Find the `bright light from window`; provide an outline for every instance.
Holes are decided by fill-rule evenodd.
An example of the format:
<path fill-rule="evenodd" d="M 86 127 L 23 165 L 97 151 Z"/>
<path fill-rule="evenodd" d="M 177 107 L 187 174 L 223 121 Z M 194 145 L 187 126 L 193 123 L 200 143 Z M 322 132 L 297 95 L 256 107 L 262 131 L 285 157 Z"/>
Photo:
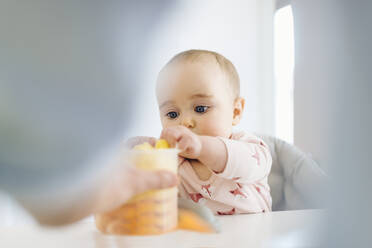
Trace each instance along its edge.
<path fill-rule="evenodd" d="M 292 8 L 289 6 L 279 9 L 276 13 L 274 19 L 274 62 L 275 84 L 275 130 L 276 136 L 290 143 L 293 143 L 293 81 L 294 59 L 294 42 L 293 23 Z"/>

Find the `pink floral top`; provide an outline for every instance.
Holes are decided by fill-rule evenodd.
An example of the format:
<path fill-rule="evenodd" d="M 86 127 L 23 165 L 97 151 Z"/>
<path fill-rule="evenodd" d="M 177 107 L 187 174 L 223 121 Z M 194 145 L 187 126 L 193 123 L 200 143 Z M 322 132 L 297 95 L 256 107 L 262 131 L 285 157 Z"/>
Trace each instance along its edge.
<path fill-rule="evenodd" d="M 242 132 L 234 133 L 230 139 L 220 138 L 225 144 L 228 154 L 227 163 L 223 172 L 219 173 L 212 172 L 212 176 L 208 180 L 204 181 L 200 180 L 188 160 L 184 160 L 179 167 L 180 182 L 179 187 L 179 193 L 180 197 L 190 199 L 197 203 L 205 205 L 218 215 L 229 215 L 243 213 L 255 213 L 271 211 L 272 200 L 268 183 L 268 177 L 272 164 L 272 160 L 268 146 L 260 139 L 253 135 Z"/>

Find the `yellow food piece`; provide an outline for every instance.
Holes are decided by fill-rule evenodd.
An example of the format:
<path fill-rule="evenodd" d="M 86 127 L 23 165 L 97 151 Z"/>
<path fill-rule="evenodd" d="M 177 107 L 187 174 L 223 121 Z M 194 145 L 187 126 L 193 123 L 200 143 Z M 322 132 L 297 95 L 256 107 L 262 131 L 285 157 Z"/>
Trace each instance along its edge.
<path fill-rule="evenodd" d="M 163 139 L 160 139 L 156 141 L 155 149 L 169 149 L 170 147 L 170 146 L 167 141 Z M 150 144 L 147 142 L 145 142 L 145 143 L 137 145 L 132 148 L 135 150 L 150 150 L 154 149 L 154 147 Z"/>
<path fill-rule="evenodd" d="M 134 146 L 133 149 L 136 150 L 151 150 L 155 148 L 153 146 L 147 142 L 144 143 L 139 145 Z"/>
<path fill-rule="evenodd" d="M 158 139 L 160 140 L 157 140 L 155 147 L 157 149 L 169 149 L 170 147 L 167 141 L 163 139 Z"/>

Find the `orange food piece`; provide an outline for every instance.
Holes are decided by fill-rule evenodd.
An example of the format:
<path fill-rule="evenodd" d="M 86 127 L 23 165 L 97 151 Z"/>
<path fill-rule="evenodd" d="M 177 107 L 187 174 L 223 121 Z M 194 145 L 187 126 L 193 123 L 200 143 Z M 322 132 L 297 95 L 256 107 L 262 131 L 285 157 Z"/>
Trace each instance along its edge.
<path fill-rule="evenodd" d="M 210 224 L 195 213 L 193 211 L 184 209 L 179 209 L 178 212 L 179 213 L 178 218 L 178 228 L 181 229 L 189 230 L 194 231 L 206 233 L 214 233 L 215 231 L 213 227 L 212 228 Z"/>

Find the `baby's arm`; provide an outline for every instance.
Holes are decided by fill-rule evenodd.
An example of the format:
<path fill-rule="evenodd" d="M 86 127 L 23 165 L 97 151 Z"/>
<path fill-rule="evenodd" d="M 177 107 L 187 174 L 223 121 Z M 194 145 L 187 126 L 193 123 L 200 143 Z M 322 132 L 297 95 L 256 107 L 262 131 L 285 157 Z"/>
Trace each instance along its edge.
<path fill-rule="evenodd" d="M 248 183 L 253 183 L 267 176 L 270 172 L 272 160 L 270 152 L 267 146 L 261 140 L 254 136 L 247 136 L 239 140 L 235 140 L 206 136 L 200 136 L 195 134 L 184 126 L 174 126 L 163 130 L 162 134 L 162 138 L 166 139 L 173 147 L 177 146 L 181 150 L 180 155 L 186 158 L 193 159 L 197 159 L 203 164 L 220 176 L 229 179 L 234 179 L 241 182 Z"/>
<path fill-rule="evenodd" d="M 229 179 L 234 179 L 240 182 L 245 183 L 254 183 L 268 176 L 270 172 L 272 163 L 272 158 L 268 146 L 260 139 L 254 136 L 244 135 L 246 136 L 238 140 L 220 138 L 225 145 L 227 152 L 227 159 L 226 166 L 223 172 L 220 173 L 219 176 Z"/>
<path fill-rule="evenodd" d="M 259 139 L 252 136 L 242 140 L 236 140 L 212 137 L 208 136 L 199 136 L 202 144 L 202 148 L 198 160 L 220 176 L 229 179 L 235 179 L 242 182 L 249 183 L 255 182 L 263 178 L 269 174 L 271 168 L 272 158 L 268 147 Z"/>
<path fill-rule="evenodd" d="M 201 144 L 201 150 L 200 154 L 197 159 L 203 164 L 205 165 L 211 170 L 216 173 L 220 173 L 223 172 L 226 166 L 228 156 L 226 147 L 223 141 L 220 139 L 216 137 L 206 136 L 199 136 Z"/>

